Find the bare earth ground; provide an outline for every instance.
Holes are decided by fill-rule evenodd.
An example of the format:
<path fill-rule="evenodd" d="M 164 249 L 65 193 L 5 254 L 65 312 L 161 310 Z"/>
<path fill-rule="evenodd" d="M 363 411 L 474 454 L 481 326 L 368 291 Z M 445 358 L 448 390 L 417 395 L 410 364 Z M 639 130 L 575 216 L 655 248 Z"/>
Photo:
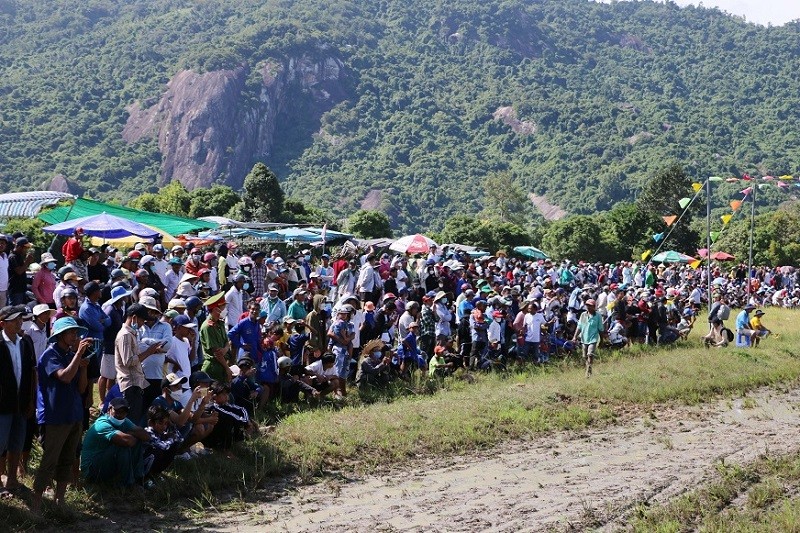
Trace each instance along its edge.
<path fill-rule="evenodd" d="M 795 450 L 800 442 L 800 390 L 785 391 L 759 390 L 743 400 L 722 401 L 695 407 L 657 407 L 651 412 L 624 420 L 618 425 L 557 434 L 504 444 L 475 456 L 449 458 L 446 464 L 432 460 L 383 475 L 333 483 L 326 482 L 286 491 L 277 499 L 250 507 L 246 512 L 209 513 L 202 521 L 201 529 L 216 531 L 518 531 L 604 529 L 609 531 L 625 527 L 628 515 L 639 502 L 664 502 L 715 477 L 714 464 L 722 460 L 729 464 L 749 462 L 765 451 L 781 453 Z"/>

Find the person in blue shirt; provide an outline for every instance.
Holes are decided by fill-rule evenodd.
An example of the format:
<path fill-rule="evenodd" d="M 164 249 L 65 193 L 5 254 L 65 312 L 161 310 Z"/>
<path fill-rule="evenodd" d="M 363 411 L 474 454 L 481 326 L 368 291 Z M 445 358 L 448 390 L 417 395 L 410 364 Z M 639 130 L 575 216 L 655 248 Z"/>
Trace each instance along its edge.
<path fill-rule="evenodd" d="M 755 306 L 751 304 L 747 304 L 743 309 L 737 316 L 736 321 L 736 329 L 737 333 L 742 333 L 751 337 L 756 333 L 750 326 L 750 317 L 749 315 L 751 311 L 755 310 Z"/>
<path fill-rule="evenodd" d="M 306 326 L 304 321 L 301 320 L 294 323 L 294 331 L 289 338 L 288 344 L 293 366 L 309 364 L 312 361 L 303 361 L 304 348 L 310 337 L 308 333 L 306 333 Z"/>
<path fill-rule="evenodd" d="M 88 386 L 88 359 L 84 357 L 93 348 L 93 341 L 89 339 L 80 340 L 88 332 L 71 317 L 64 317 L 54 323 L 49 347 L 42 353 L 37 365 L 38 383 L 37 406 L 37 421 L 43 428 L 44 437 L 42 458 L 34 482 L 31 509 L 35 514 L 40 510 L 43 492 L 55 478 L 55 501 L 59 504 L 63 503 L 67 485 L 72 479 L 72 470 L 81 435 L 84 412 L 82 396 Z"/>
<path fill-rule="evenodd" d="M 239 321 L 228 333 L 228 337 L 231 342 L 232 350 L 237 358 L 247 355 L 255 361 L 261 361 L 263 357 L 262 339 L 260 319 L 261 309 L 257 302 L 254 300 L 248 304 L 248 313 L 247 317 Z"/>

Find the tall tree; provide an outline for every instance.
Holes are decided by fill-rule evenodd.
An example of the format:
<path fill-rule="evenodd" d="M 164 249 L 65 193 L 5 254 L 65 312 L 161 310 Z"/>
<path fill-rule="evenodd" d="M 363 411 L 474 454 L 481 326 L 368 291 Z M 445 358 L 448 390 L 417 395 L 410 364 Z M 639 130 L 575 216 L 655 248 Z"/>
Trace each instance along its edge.
<path fill-rule="evenodd" d="M 524 190 L 514 181 L 511 174 L 507 170 L 489 175 L 484 182 L 484 195 L 483 199 L 484 215 L 491 218 L 495 218 L 503 222 L 509 222 L 525 228 L 530 223 L 531 205 Z"/>
<path fill-rule="evenodd" d="M 242 201 L 232 208 L 231 214 L 244 221 L 255 221 L 260 222 L 279 221 L 283 213 L 285 195 L 275 174 L 263 163 L 255 163 L 252 170 L 245 178 L 242 193 Z"/>
<path fill-rule="evenodd" d="M 672 164 L 654 175 L 645 185 L 637 199 L 635 205 L 640 214 L 650 221 L 647 226 L 642 228 L 645 237 L 657 233 L 672 231 L 669 239 L 663 243 L 662 249 L 674 249 L 687 253 L 693 253 L 699 241 L 699 235 L 691 226 L 693 214 L 699 212 L 701 203 L 696 201 L 685 214 L 678 225 L 673 228 L 666 225 L 662 217 L 670 215 L 679 215 L 683 211 L 678 202 L 683 198 L 691 198 L 694 194 L 691 185 L 692 181 L 679 164 Z"/>
<path fill-rule="evenodd" d="M 358 237 L 367 239 L 374 238 L 391 237 L 392 234 L 389 217 L 383 212 L 375 210 L 359 210 L 351 215 L 348 219 L 347 224 L 348 230 Z"/>
<path fill-rule="evenodd" d="M 220 185 L 215 185 L 209 189 L 203 188 L 195 189 L 191 194 L 191 199 L 189 211 L 189 217 L 196 218 L 206 216 L 223 216 L 227 214 L 234 205 L 241 201 L 241 198 L 231 187 Z"/>

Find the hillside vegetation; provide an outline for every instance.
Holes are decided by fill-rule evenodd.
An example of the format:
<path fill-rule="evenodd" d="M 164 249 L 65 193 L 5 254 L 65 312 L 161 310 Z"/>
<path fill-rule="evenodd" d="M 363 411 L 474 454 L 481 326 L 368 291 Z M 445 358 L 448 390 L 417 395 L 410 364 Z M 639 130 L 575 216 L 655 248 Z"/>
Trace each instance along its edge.
<path fill-rule="evenodd" d="M 337 56 L 346 67 L 347 98 L 317 120 L 307 113 L 302 95 L 286 103 L 267 165 L 278 174 L 288 194 L 343 217 L 362 207 L 385 209 L 398 229 L 439 229 L 452 214 L 481 212 L 485 177 L 507 169 L 519 185 L 571 213 L 593 213 L 634 197 L 654 171 L 673 161 L 682 165 L 690 176 L 797 173 L 800 150 L 795 126 L 800 122 L 800 22 L 778 27 L 760 27 L 715 10 L 644 1 L 603 4 L 580 0 L 437 0 L 373 1 L 207 0 L 3 0 L 0 7 L 0 181 L 6 189 L 34 188 L 59 172 L 86 194 L 105 199 L 127 200 L 143 191 L 155 191 L 162 157 L 155 139 L 127 145 L 120 136 L 133 102 L 150 105 L 161 97 L 170 78 L 183 69 L 209 71 L 247 65 L 253 68 L 272 58 Z M 758 203 L 776 203 L 787 196 L 767 190 Z M 221 183 L 241 183 L 244 176 L 220 176 Z M 257 99 L 259 93 L 244 91 L 243 99 Z"/>

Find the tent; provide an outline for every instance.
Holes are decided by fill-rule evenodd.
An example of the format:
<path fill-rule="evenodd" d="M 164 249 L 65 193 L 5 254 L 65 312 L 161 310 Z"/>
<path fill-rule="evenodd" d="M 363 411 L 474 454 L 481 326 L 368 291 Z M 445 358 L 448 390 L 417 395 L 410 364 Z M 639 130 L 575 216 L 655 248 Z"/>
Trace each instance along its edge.
<path fill-rule="evenodd" d="M 29 192 L 17 192 L 4 194 L 0 194 L 0 218 L 22 217 L 27 218 L 32 218 L 39 214 L 40 210 L 45 207 L 54 205 L 62 200 L 73 199 L 76 197 L 71 194 L 52 191 L 31 191 Z"/>
<path fill-rule="evenodd" d="M 104 213 L 73 219 L 45 227 L 43 231 L 69 237 L 78 228 L 82 228 L 87 235 L 108 239 L 123 238 L 132 235 L 145 238 L 152 238 L 158 236 L 159 231 L 131 220 Z"/>
<path fill-rule="evenodd" d="M 40 214 L 38 218 L 49 224 L 56 224 L 70 220 L 98 214 L 105 212 L 111 215 L 130 220 L 156 228 L 168 234 L 175 235 L 194 232 L 205 229 L 213 229 L 217 227 L 216 223 L 180 217 L 168 214 L 154 213 L 82 198 L 78 198 L 72 206 L 60 206 Z"/>

